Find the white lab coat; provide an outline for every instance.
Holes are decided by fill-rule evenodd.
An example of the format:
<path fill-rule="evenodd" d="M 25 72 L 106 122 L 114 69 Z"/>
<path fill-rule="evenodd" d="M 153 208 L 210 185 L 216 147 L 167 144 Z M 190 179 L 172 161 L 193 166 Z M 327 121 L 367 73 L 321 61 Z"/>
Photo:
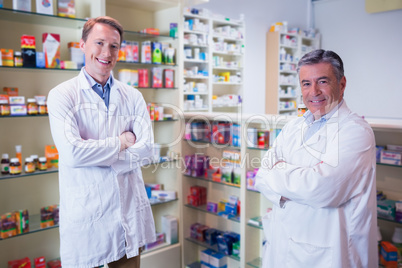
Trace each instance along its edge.
<path fill-rule="evenodd" d="M 264 157 L 262 166 L 257 174 L 256 187 L 263 195 L 273 203 L 273 210 L 263 217 L 264 233 L 267 240 L 264 250 L 263 261 L 263 268 L 272 267 L 310 268 L 314 267 L 321 268 L 378 267 L 376 228 L 377 224 L 376 213 L 375 143 L 373 131 L 365 120 L 351 112 L 344 101 L 337 112 L 327 121 L 326 125 L 311 137 L 306 143 L 302 143 L 304 130 L 307 126 L 303 117 L 293 120 L 286 125 L 278 136 L 272 149 L 268 151 Z M 281 202 L 281 196 L 291 199 L 291 201 Z M 280 159 L 287 163 L 280 163 L 270 169 Z"/>
<path fill-rule="evenodd" d="M 151 208 L 145 189 L 140 167 L 144 160 L 151 157 L 153 142 L 153 134 L 150 120 L 145 101 L 139 91 L 122 83 L 115 79 L 110 92 L 109 111 L 101 98 L 90 86 L 82 70 L 78 76 L 59 85 L 50 91 L 48 98 L 48 106 L 51 130 L 54 141 L 59 153 L 60 229 L 60 254 L 63 267 L 94 267 L 120 259 L 125 255 L 132 257 L 138 255 L 138 248 L 155 240 L 155 228 Z M 120 153 L 119 135 L 125 131 L 133 131 L 137 139 L 135 145 Z"/>

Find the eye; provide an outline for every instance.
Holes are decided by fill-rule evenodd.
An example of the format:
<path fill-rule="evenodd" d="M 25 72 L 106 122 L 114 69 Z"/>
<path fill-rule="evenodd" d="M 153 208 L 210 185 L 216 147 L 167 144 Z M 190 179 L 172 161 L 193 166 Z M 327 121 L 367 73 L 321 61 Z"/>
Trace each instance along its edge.
<path fill-rule="evenodd" d="M 311 85 L 310 84 L 309 82 L 303 82 L 302 85 L 303 87 L 307 87 Z"/>
<path fill-rule="evenodd" d="M 101 45 L 104 44 L 100 41 L 96 42 L 97 45 Z"/>
<path fill-rule="evenodd" d="M 321 80 L 320 79 L 319 84 L 326 84 L 329 82 L 326 80 Z"/>
<path fill-rule="evenodd" d="M 119 46 L 115 45 L 111 45 L 111 48 L 115 50 L 118 50 L 119 48 Z"/>

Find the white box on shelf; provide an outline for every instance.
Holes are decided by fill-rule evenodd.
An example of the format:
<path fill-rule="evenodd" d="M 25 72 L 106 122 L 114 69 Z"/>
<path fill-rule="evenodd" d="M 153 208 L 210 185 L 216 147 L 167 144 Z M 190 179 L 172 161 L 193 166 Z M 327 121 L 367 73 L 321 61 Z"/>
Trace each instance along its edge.
<path fill-rule="evenodd" d="M 178 223 L 177 218 L 171 215 L 166 215 L 162 216 L 162 232 L 165 233 L 165 239 L 167 243 L 172 244 L 177 243 L 178 241 Z"/>

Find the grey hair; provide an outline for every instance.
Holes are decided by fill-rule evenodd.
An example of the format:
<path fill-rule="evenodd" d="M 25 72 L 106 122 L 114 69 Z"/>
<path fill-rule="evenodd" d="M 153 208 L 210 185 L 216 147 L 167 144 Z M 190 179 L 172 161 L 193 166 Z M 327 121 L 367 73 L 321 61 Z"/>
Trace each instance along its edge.
<path fill-rule="evenodd" d="M 334 52 L 329 50 L 318 49 L 310 52 L 306 54 L 300 59 L 298 63 L 297 72 L 299 73 L 301 67 L 305 65 L 311 65 L 321 63 L 329 63 L 333 66 L 334 73 L 339 83 L 339 81 L 343 78 L 344 74 L 343 62 L 339 55 Z"/>

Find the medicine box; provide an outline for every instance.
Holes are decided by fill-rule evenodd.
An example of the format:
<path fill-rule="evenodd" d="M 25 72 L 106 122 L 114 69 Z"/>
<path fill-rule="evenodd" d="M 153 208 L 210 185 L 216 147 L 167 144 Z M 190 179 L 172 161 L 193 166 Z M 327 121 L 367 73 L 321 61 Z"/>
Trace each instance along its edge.
<path fill-rule="evenodd" d="M 152 190 L 151 194 L 153 198 L 154 197 L 161 199 L 176 199 L 176 193 L 175 191 L 157 190 Z"/>
<path fill-rule="evenodd" d="M 143 43 L 142 41 L 141 52 L 141 63 L 152 63 L 151 50 L 151 42 L 149 41 L 144 41 Z"/>
<path fill-rule="evenodd" d="M 212 253 L 214 254 L 210 255 L 210 262 L 209 264 L 211 268 L 226 268 L 227 266 L 227 257 L 224 255 L 220 253 Z"/>
<path fill-rule="evenodd" d="M 397 248 L 391 243 L 387 241 L 381 241 L 380 246 L 381 244 L 380 255 L 380 263 L 386 267 L 397 267 L 397 258 L 398 260 L 397 252 Z"/>
<path fill-rule="evenodd" d="M 60 36 L 59 34 L 49 33 L 43 33 L 42 35 L 43 49 L 45 56 L 45 67 L 48 68 L 60 68 Z"/>
<path fill-rule="evenodd" d="M 383 150 L 381 153 L 381 157 L 380 162 L 386 164 L 397 165 L 401 165 L 402 153 L 402 152 L 396 151 Z"/>
<path fill-rule="evenodd" d="M 23 96 L 10 96 L 9 99 L 9 104 L 12 105 L 25 105 L 25 97 Z"/>
<path fill-rule="evenodd" d="M 201 264 L 208 265 L 209 265 L 210 261 L 210 256 L 214 253 L 216 253 L 211 249 L 207 249 L 200 252 L 200 260 Z"/>
<path fill-rule="evenodd" d="M 385 200 L 378 200 L 377 203 L 377 213 L 378 217 L 391 220 L 395 220 L 395 202 L 396 201 L 387 199 Z"/>
<path fill-rule="evenodd" d="M 165 215 L 163 216 L 162 217 L 162 232 L 166 234 L 165 235 L 166 243 L 173 244 L 178 242 L 178 223 L 177 218 L 171 215 Z"/>

